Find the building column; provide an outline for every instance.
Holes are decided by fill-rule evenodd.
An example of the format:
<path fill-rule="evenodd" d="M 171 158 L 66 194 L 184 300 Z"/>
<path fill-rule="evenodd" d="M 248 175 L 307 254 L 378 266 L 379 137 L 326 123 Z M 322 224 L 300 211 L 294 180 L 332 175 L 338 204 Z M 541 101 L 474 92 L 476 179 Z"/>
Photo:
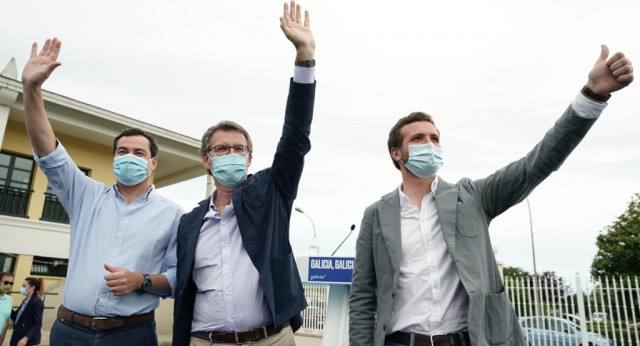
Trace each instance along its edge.
<path fill-rule="evenodd" d="M 10 90 L 5 87 L 0 87 L 0 147 L 1 149 L 4 137 L 11 107 L 15 102 L 18 95 L 18 91 Z M 12 79 L 17 80 L 17 69 L 16 65 L 15 58 L 11 58 L 3 70 L 0 74 L 0 76 Z"/>

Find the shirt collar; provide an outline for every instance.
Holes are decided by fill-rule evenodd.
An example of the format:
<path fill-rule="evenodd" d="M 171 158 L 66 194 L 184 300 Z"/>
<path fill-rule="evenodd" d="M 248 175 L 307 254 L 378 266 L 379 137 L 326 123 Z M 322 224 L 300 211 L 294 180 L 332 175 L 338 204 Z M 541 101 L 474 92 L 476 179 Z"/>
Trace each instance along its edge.
<path fill-rule="evenodd" d="M 400 205 L 401 209 L 408 207 L 413 205 L 408 197 L 402 190 L 402 183 L 401 183 L 398 188 L 399 195 L 400 199 Z M 433 181 L 432 180 L 431 187 L 431 192 L 425 196 L 434 195 L 436 194 L 439 179 L 437 175 Z"/>
<path fill-rule="evenodd" d="M 136 201 L 140 199 L 140 198 L 144 198 L 144 202 L 146 202 L 154 196 L 156 192 L 155 187 L 152 183 L 146 193 L 136 199 Z M 115 182 L 113 186 L 115 193 L 116 191 L 116 195 L 124 200 L 124 198 L 121 194 L 117 185 Z"/>
<path fill-rule="evenodd" d="M 215 218 L 219 218 L 219 209 L 213 202 L 217 194 L 217 190 L 215 190 L 209 199 L 209 206 L 205 215 L 204 218 L 205 219 L 213 217 Z M 231 200 L 230 205 L 224 210 L 233 210 L 233 200 Z"/>

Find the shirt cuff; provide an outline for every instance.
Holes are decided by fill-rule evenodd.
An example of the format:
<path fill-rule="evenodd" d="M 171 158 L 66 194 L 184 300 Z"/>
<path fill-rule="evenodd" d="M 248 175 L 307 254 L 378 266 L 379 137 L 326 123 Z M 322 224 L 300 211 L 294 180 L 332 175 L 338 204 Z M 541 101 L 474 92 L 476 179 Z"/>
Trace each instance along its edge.
<path fill-rule="evenodd" d="M 571 104 L 572 107 L 578 116 L 588 119 L 597 119 L 606 107 L 608 103 L 598 103 L 593 101 L 589 99 L 580 92 L 578 94 Z"/>
<path fill-rule="evenodd" d="M 52 152 L 45 156 L 41 158 L 37 155 L 32 147 L 32 150 L 34 157 L 35 162 L 40 166 L 44 168 L 50 168 L 59 166 L 65 163 L 69 156 L 66 150 L 59 140 L 56 139 L 56 148 Z"/>
<path fill-rule="evenodd" d="M 171 290 L 171 293 L 167 295 L 160 295 L 163 299 L 170 298 L 175 298 L 177 294 L 176 294 L 175 290 L 177 283 L 176 272 L 176 268 L 174 267 L 172 268 L 166 269 L 165 271 L 160 274 L 164 275 L 168 282 Z"/>
<path fill-rule="evenodd" d="M 298 66 L 294 66 L 294 72 L 293 81 L 297 83 L 306 84 L 313 84 L 315 81 L 315 69 L 313 68 L 307 68 Z"/>

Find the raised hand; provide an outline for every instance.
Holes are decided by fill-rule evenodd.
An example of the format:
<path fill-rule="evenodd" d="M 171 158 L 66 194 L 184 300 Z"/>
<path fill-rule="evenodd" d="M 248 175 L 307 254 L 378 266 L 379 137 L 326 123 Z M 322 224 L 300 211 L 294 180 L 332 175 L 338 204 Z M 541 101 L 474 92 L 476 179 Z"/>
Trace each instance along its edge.
<path fill-rule="evenodd" d="M 283 17 L 280 17 L 280 26 L 285 35 L 294 45 L 297 51 L 297 55 L 296 60 L 310 60 L 314 58 L 315 42 L 309 24 L 309 12 L 305 11 L 305 15 L 304 22 L 302 22 L 302 13 L 300 5 L 296 5 L 295 1 L 291 1 L 290 6 L 285 2 L 284 4 Z"/>
<path fill-rule="evenodd" d="M 56 68 L 62 64 L 57 61 L 61 46 L 61 41 L 54 37 L 53 40 L 47 39 L 39 55 L 37 52 L 37 43 L 33 42 L 32 46 L 30 58 L 27 62 L 22 73 L 22 81 L 25 87 L 40 87 L 53 71 Z"/>
<path fill-rule="evenodd" d="M 589 74 L 587 85 L 591 90 L 600 95 L 606 95 L 621 89 L 630 84 L 633 80 L 633 67 L 630 61 L 623 53 L 619 52 L 608 58 L 609 50 L 607 46 L 603 44 L 601 47 L 601 54 Z"/>

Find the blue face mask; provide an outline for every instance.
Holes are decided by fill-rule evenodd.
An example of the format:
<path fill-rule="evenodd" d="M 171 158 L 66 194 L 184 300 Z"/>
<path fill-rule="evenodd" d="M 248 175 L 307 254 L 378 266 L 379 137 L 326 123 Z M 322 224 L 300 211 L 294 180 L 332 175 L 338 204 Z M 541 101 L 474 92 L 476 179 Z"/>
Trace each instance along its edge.
<path fill-rule="evenodd" d="M 114 159 L 113 167 L 113 171 L 116 178 L 120 183 L 126 186 L 132 186 L 141 182 L 149 175 L 147 170 L 148 162 L 144 159 L 131 154 L 127 154 L 125 155 L 119 156 Z"/>
<path fill-rule="evenodd" d="M 225 155 L 221 156 L 209 157 L 213 164 L 212 173 L 216 180 L 226 187 L 235 187 L 246 178 L 247 172 L 247 155 L 239 155 L 235 153 Z"/>
<path fill-rule="evenodd" d="M 26 288 L 24 287 L 20 287 L 20 294 L 24 296 L 26 296 L 27 292 L 26 293 Z"/>
<path fill-rule="evenodd" d="M 434 176 L 443 165 L 442 150 L 431 143 L 420 145 L 411 145 L 408 147 L 409 151 L 409 157 L 405 165 L 408 170 L 419 178 L 428 178 Z"/>

